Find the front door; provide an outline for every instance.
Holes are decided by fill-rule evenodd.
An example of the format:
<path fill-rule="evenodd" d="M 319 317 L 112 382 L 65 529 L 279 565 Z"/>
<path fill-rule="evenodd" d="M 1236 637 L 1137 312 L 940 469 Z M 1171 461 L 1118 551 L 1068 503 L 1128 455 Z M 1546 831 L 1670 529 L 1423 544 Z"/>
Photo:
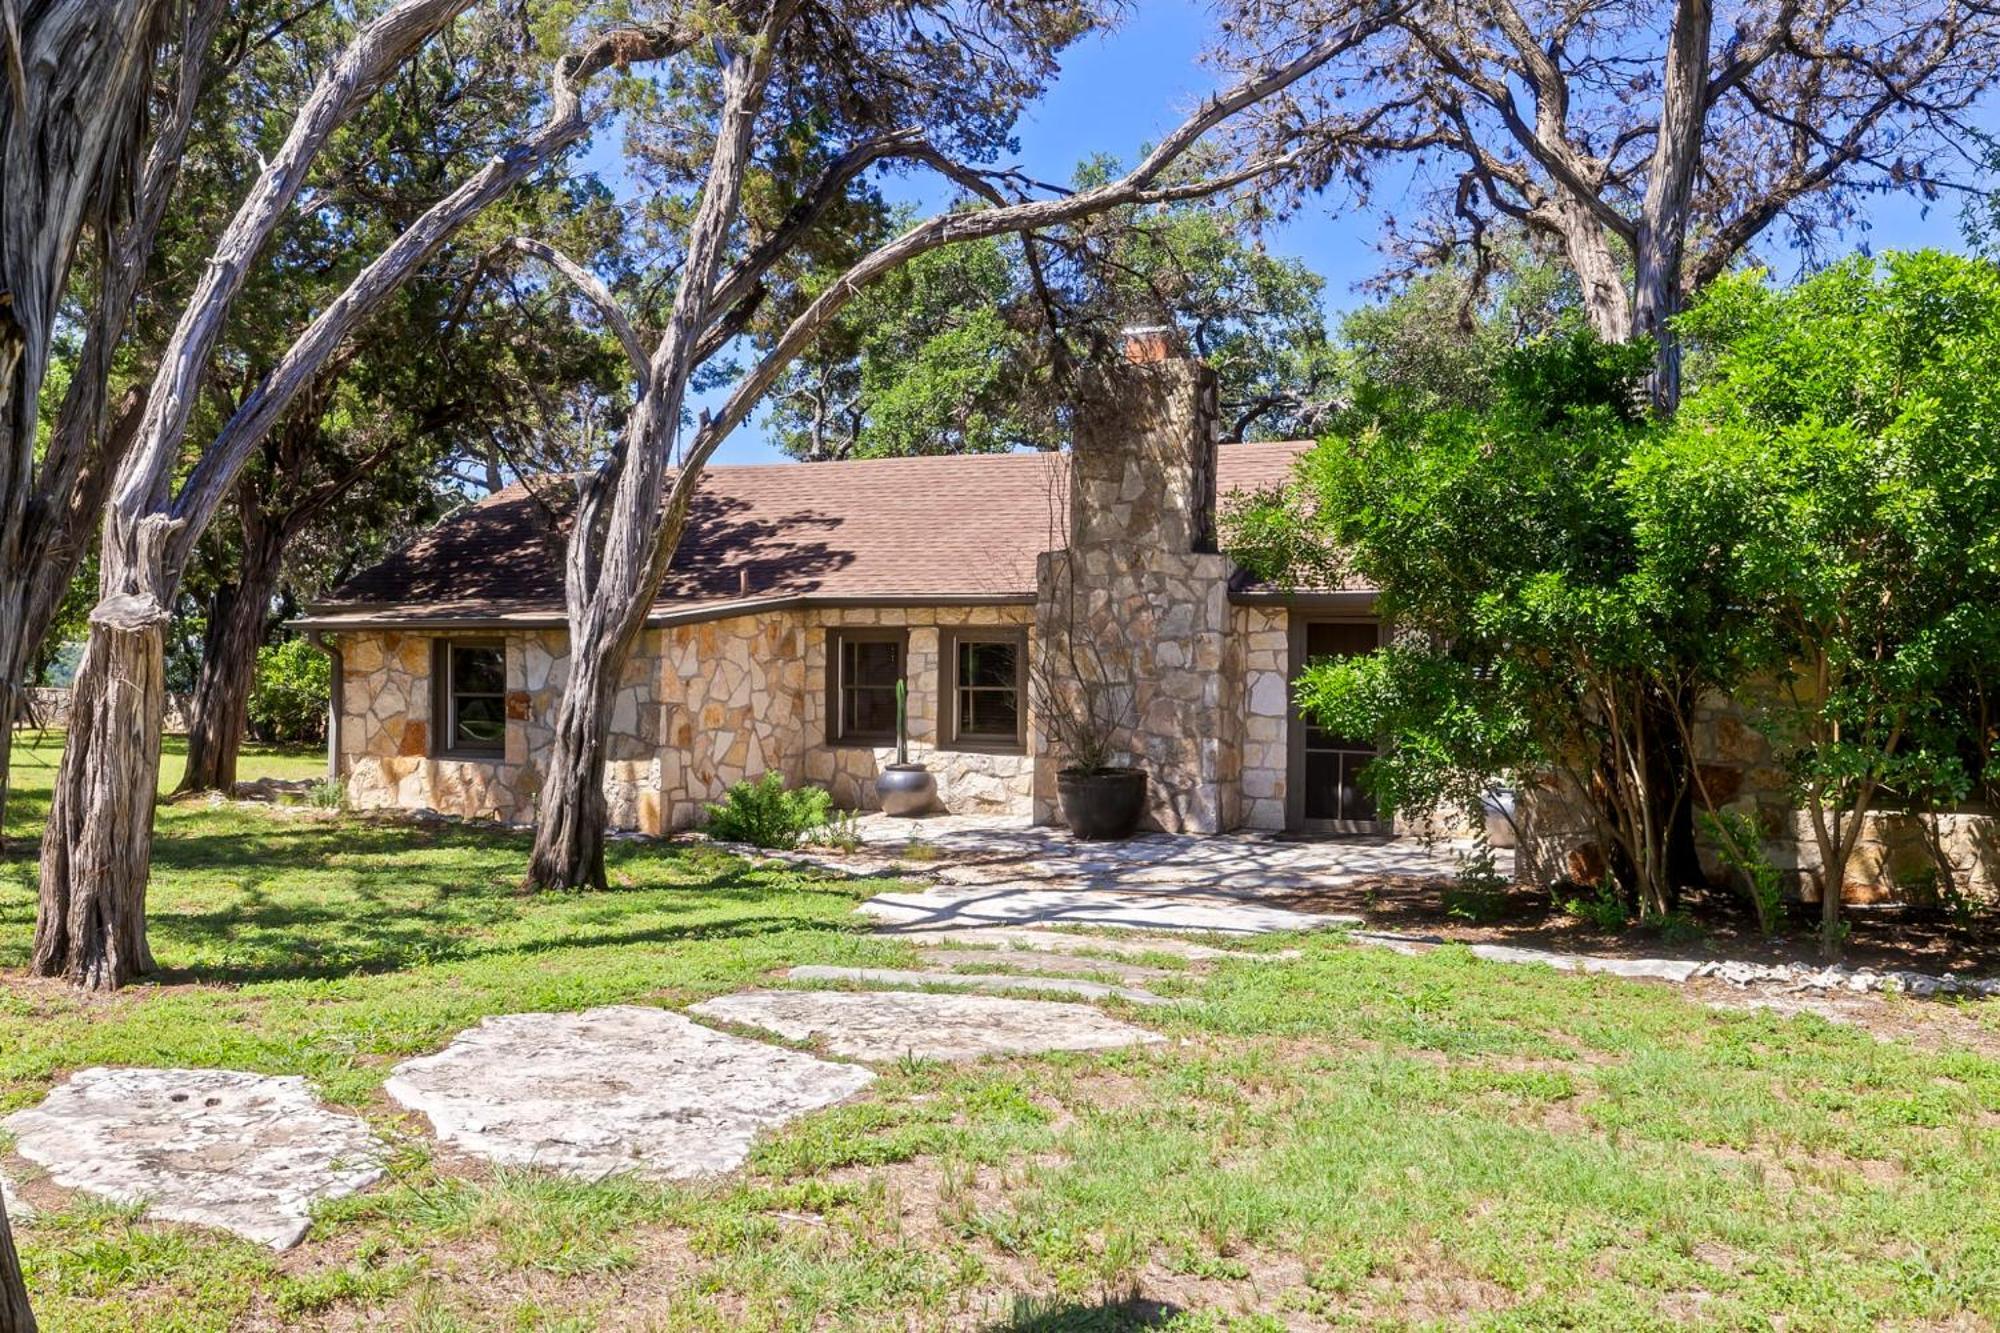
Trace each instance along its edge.
<path fill-rule="evenodd" d="M 1291 727 L 1290 812 L 1292 825 L 1306 832 L 1376 834 L 1383 831 L 1372 800 L 1358 779 L 1377 752 L 1372 743 L 1342 736 L 1307 722 L 1293 706 Z M 1379 624 L 1372 620 L 1305 620 L 1293 619 L 1291 676 L 1295 679 L 1311 662 L 1373 652 L 1380 644 Z"/>

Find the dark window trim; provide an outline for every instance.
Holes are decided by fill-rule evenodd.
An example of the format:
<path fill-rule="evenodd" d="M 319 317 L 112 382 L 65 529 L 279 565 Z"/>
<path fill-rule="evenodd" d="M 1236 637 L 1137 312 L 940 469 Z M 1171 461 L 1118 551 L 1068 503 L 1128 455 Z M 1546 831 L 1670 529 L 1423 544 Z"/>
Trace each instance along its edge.
<path fill-rule="evenodd" d="M 1025 754 L 1028 705 L 1028 631 L 1022 626 L 951 625 L 939 627 L 940 640 L 938 692 L 939 749 L 962 752 L 1001 754 Z M 1016 646 L 1016 730 L 1012 740 L 988 737 L 959 737 L 959 715 L 958 648 L 962 642 L 1010 643 Z"/>
<path fill-rule="evenodd" d="M 496 746 L 450 744 L 455 731 L 452 718 L 451 653 L 454 647 L 496 649 L 501 652 L 503 669 L 502 714 L 504 720 L 506 692 L 504 688 L 506 653 L 506 640 L 488 637 L 472 638 L 439 637 L 433 640 L 432 679 L 431 755 L 435 758 L 477 762 L 492 762 L 504 760 L 506 747 L 504 735 Z"/>
<path fill-rule="evenodd" d="M 893 729 L 882 735 L 872 733 L 856 736 L 842 735 L 841 681 L 843 645 L 848 642 L 891 642 L 897 644 L 899 677 L 907 682 L 909 655 L 909 627 L 867 626 L 832 626 L 826 630 L 826 699 L 826 742 L 829 746 L 871 749 L 894 744 L 896 739 Z"/>

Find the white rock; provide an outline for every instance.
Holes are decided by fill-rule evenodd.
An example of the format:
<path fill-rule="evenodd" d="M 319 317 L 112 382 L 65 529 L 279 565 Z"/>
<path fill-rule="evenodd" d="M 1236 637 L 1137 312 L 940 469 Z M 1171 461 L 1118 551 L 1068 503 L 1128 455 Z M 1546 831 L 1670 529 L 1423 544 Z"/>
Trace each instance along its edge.
<path fill-rule="evenodd" d="M 4 1209 L 10 1225 L 17 1226 L 33 1219 L 35 1210 L 16 1194 L 12 1185 L 4 1176 L 0 1176 L 0 1204 L 4 1204 Z"/>
<path fill-rule="evenodd" d="M 510 1166 L 537 1166 L 588 1179 L 626 1170 L 661 1179 L 680 1179 L 730 1170 L 743 1163 L 759 1130 L 851 1096 L 873 1080 L 870 1071 L 710 1030 L 666 1009 L 612 1005 L 579 1013 L 525 1013 L 491 1017 L 455 1038 L 442 1052 L 402 1062 L 384 1085 L 392 1099 L 429 1117 L 440 1138 L 475 1155 Z"/>
<path fill-rule="evenodd" d="M 304 1078 L 232 1071 L 96 1067 L 82 1070 L 50 1092 L 40 1106 L 14 1113 L 3 1122 L 21 1156 L 47 1169 L 54 1183 L 124 1203 L 144 1203 L 151 1218 L 218 1227 L 283 1250 L 303 1239 L 314 1203 L 357 1192 L 382 1176 L 380 1143 L 360 1118 L 321 1106 Z"/>
<path fill-rule="evenodd" d="M 690 1012 L 709 1018 L 761 1028 L 795 1041 L 818 1041 L 835 1054 L 879 1062 L 907 1057 L 960 1060 L 999 1054 L 1106 1049 L 1164 1040 L 1156 1034 L 1113 1018 L 1085 1004 L 973 995 L 909 992 L 755 991 L 720 997 L 693 1006 Z"/>
<path fill-rule="evenodd" d="M 1088 999 L 1121 998 L 1136 1004 L 1151 1005 L 1170 1003 L 1168 999 L 1143 989 L 1093 981 L 1081 978 L 993 973 L 986 974 L 880 968 L 808 965 L 791 968 L 787 974 L 790 980 L 850 982 L 868 985 L 914 987 L 933 986 L 985 991 L 1037 991 Z"/>

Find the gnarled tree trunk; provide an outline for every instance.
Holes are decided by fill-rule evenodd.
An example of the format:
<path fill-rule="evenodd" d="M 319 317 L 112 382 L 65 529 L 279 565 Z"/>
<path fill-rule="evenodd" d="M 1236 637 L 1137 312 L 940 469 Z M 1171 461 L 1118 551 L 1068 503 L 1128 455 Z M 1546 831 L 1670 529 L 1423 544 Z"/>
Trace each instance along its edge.
<path fill-rule="evenodd" d="M 534 886 L 605 889 L 604 848 L 608 811 L 604 787 L 610 712 L 616 688 L 616 673 L 606 673 L 606 654 L 571 651 L 569 678 L 557 709 L 547 774 L 537 798 L 536 834 L 527 880 Z"/>
<path fill-rule="evenodd" d="M 36 1333 L 37 1325 L 29 1301 L 20 1260 L 14 1244 L 4 1202 L 0 1200 L 0 1333 Z"/>
<path fill-rule="evenodd" d="M 85 654 L 72 687 L 71 721 L 41 854 L 40 906 L 31 968 L 37 975 L 65 978 L 84 988 L 108 992 L 154 969 L 145 930 L 145 900 L 165 698 L 164 643 L 169 583 L 161 557 L 175 525 L 152 515 L 126 526 L 115 513 L 107 520 L 101 600 L 92 613 Z"/>
<path fill-rule="evenodd" d="M 269 608 L 276 593 L 289 531 L 285 524 L 268 524 L 247 507 L 243 523 L 242 563 L 236 584 L 218 589 L 204 639 L 203 656 L 190 706 L 186 764 L 176 792 L 232 791 L 235 785 L 237 762 L 247 724 L 248 698 L 255 676 L 257 654 L 266 633 Z"/>

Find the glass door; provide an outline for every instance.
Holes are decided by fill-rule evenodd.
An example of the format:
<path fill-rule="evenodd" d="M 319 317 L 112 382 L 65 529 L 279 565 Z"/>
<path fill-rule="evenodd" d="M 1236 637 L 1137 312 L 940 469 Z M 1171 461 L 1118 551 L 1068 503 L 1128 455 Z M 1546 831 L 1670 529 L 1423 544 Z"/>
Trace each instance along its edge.
<path fill-rule="evenodd" d="M 1296 821 L 1306 831 L 1368 833 L 1381 832 L 1374 803 L 1360 783 L 1360 776 L 1377 754 L 1373 743 L 1343 736 L 1295 717 L 1293 731 L 1296 754 L 1291 768 L 1300 793 L 1293 803 Z M 1373 652 L 1379 645 L 1379 627 L 1375 621 L 1307 621 L 1301 635 L 1295 634 L 1294 675 L 1312 662 Z"/>

